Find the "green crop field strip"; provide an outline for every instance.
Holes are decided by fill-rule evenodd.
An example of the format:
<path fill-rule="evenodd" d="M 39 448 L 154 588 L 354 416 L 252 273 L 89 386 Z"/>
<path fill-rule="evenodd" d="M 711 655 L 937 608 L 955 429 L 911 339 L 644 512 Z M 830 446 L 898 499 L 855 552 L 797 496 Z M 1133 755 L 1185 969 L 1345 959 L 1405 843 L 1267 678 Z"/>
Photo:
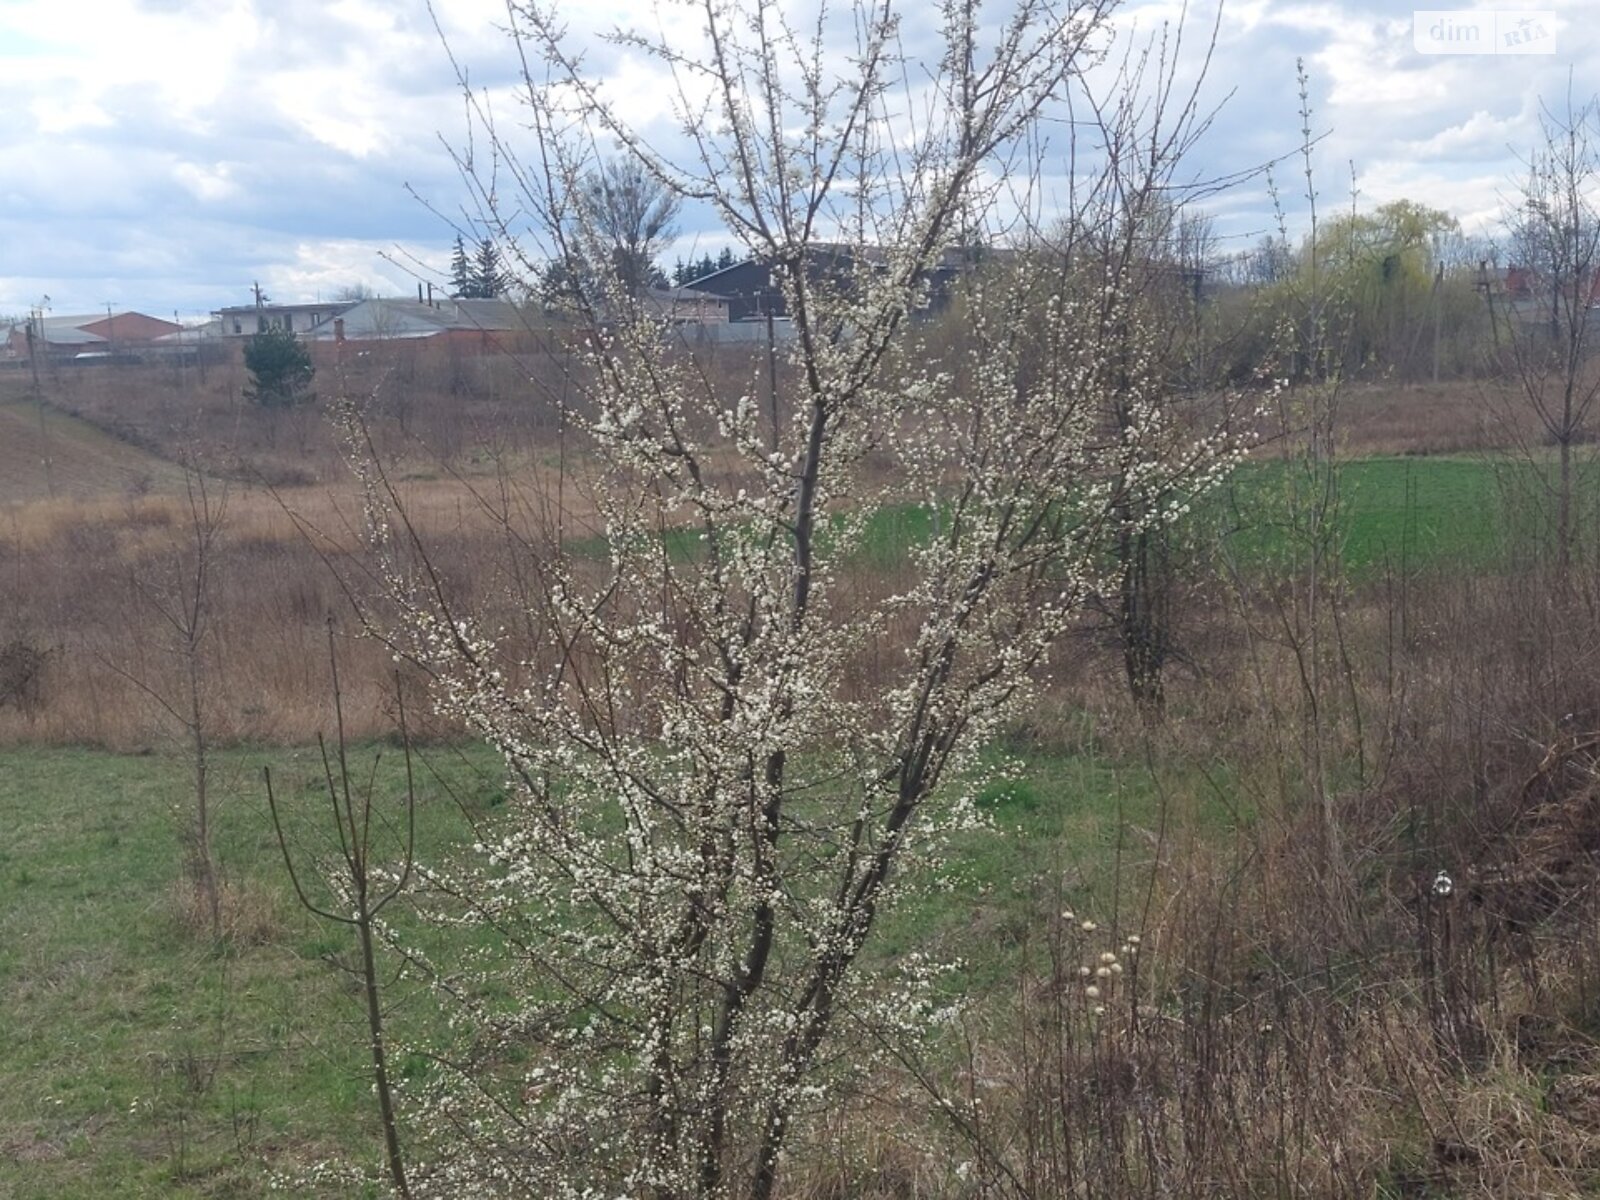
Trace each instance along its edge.
<path fill-rule="evenodd" d="M 1537 535 L 1538 521 L 1527 514 L 1551 503 L 1553 466 L 1482 457 L 1397 457 L 1355 459 L 1339 465 L 1333 528 L 1345 565 L 1358 574 L 1435 565 L 1490 567 L 1511 558 L 1519 542 Z M 1319 494 L 1320 482 L 1310 480 L 1301 467 L 1268 462 L 1249 464 L 1235 474 L 1226 493 L 1215 501 L 1216 526 L 1246 560 L 1279 561 L 1304 539 L 1304 512 Z M 1590 470 L 1576 476 L 1577 511 L 1593 514 L 1600 497 L 1600 482 Z M 1302 513 L 1298 529 L 1292 518 L 1297 509 Z M 1512 510 L 1523 515 L 1515 522 L 1507 517 Z"/>
<path fill-rule="evenodd" d="M 1370 457 L 1344 461 L 1338 466 L 1330 538 L 1338 545 L 1344 565 L 1359 577 L 1384 570 L 1456 565 L 1488 568 L 1509 560 L 1520 543 L 1553 526 L 1536 515 L 1553 507 L 1554 464 L 1476 457 Z M 1319 498 L 1323 482 L 1307 478 L 1301 468 L 1272 461 L 1250 461 L 1236 471 L 1224 489 L 1203 504 L 1193 533 L 1227 547 L 1244 562 L 1261 566 L 1280 565 L 1304 539 L 1305 514 Z M 875 567 L 891 567 L 934 534 L 932 511 L 920 505 L 880 509 L 867 523 L 858 554 Z M 1587 467 L 1575 473 L 1574 517 L 1593 521 L 1600 513 L 1600 471 Z M 1506 515 L 1513 510 L 1523 515 L 1515 523 Z"/>

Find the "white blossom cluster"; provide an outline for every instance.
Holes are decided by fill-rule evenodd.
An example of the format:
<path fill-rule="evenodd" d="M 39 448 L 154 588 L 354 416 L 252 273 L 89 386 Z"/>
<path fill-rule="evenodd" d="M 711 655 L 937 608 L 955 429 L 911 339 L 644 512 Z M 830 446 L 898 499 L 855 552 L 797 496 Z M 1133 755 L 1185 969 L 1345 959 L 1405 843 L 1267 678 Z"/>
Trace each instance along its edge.
<path fill-rule="evenodd" d="M 908 955 L 891 972 L 863 970 L 863 952 L 885 909 L 910 887 L 937 886 L 951 833 L 979 825 L 980 753 L 1025 701 L 1088 598 L 1107 586 L 1106 545 L 1119 531 L 1177 519 L 1227 472 L 1242 446 L 1224 433 L 1190 434 L 1168 419 L 1153 336 L 1116 278 L 1095 298 L 1071 293 L 1047 256 L 1020 254 L 963 282 L 963 344 L 930 345 L 910 319 L 929 300 L 929 278 L 993 197 L 989 166 L 1087 54 L 1096 6 L 1023 2 L 987 73 L 963 48 L 997 34 L 956 3 L 942 11 L 951 52 L 925 122 L 903 147 L 882 95 L 895 71 L 893 14 L 862 10 L 861 80 L 829 82 L 783 57 L 803 44 L 766 0 L 742 24 L 712 5 L 709 58 L 668 60 L 708 84 L 699 173 L 656 162 L 585 84 L 543 15 L 520 9 L 528 42 L 571 78 L 533 98 L 553 181 L 577 175 L 554 130 L 560 107 L 575 102 L 669 183 L 710 203 L 774 268 L 795 332 L 782 351 L 791 396 L 773 425 L 761 363 L 731 402 L 663 338 L 660 323 L 598 294 L 579 310 L 598 316 L 575 373 L 584 392 L 571 414 L 593 464 L 585 483 L 600 523 L 604 560 L 521 547 L 536 588 L 515 634 L 455 610 L 361 440 L 359 414 L 347 415 L 397 646 L 429 675 L 440 712 L 469 726 L 503 755 L 513 799 L 465 861 L 419 869 L 414 898 L 472 949 L 444 964 L 386 928 L 392 947 L 448 1004 L 457 1045 L 414 1048 L 437 1064 L 404 1098 L 428 1153 L 414 1174 L 418 1196 L 770 1196 L 782 1152 L 810 1117 L 874 1069 L 881 1046 L 922 1037 L 959 1018 L 949 964 Z M 932 527 L 885 586 L 860 570 L 878 515 L 913 507 Z M 850 247 L 847 269 L 813 269 L 821 245 Z"/>

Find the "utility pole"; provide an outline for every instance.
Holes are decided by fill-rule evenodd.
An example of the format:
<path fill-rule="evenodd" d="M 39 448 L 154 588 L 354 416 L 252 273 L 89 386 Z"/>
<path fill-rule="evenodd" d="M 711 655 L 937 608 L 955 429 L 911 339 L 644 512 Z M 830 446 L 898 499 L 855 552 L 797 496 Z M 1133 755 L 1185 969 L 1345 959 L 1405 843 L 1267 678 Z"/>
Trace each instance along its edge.
<path fill-rule="evenodd" d="M 1479 269 L 1479 287 L 1485 298 L 1489 312 L 1494 346 L 1497 357 L 1500 349 L 1500 334 L 1498 321 L 1494 303 L 1493 282 L 1489 273 L 1489 259 L 1481 259 Z"/>
<path fill-rule="evenodd" d="M 53 471 L 48 428 L 45 418 L 44 401 L 38 366 L 39 343 L 44 340 L 43 315 L 50 297 L 46 296 L 35 306 L 28 326 L 28 344 L 41 444 L 41 456 L 48 496 L 54 499 Z"/>
<path fill-rule="evenodd" d="M 26 341 L 35 397 L 42 395 L 37 357 L 38 342 L 42 337 L 42 309 L 36 305 L 30 310 L 28 322 L 26 326 Z"/>
<path fill-rule="evenodd" d="M 1440 370 L 1440 359 L 1444 265 L 1442 261 L 1437 263 L 1433 291 L 1433 348 L 1432 381 L 1436 386 L 1439 382 Z"/>

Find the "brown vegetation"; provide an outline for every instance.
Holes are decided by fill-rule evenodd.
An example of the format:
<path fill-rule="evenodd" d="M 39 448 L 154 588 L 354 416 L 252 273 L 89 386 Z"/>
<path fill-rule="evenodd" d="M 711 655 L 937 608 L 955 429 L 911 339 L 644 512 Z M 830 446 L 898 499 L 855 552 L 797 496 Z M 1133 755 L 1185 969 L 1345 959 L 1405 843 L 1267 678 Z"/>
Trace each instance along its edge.
<path fill-rule="evenodd" d="M 797 1165 L 788 1196 L 1580 1196 L 1600 1186 L 1600 944 L 1600 683 L 1583 664 L 1600 643 L 1590 604 L 1557 600 L 1551 579 L 1532 572 L 1490 581 L 1430 577 L 1353 604 L 1347 627 L 1353 677 L 1324 694 L 1346 762 L 1369 761 L 1370 773 L 1345 777 L 1335 802 L 1344 837 L 1339 861 L 1330 861 L 1318 811 L 1303 784 L 1304 761 L 1278 737 L 1306 718 L 1300 676 L 1289 659 L 1216 627 L 1205 636 L 1204 679 L 1178 688 L 1168 728 L 1148 741 L 1112 668 L 1070 685 L 1101 708 L 1094 727 L 1111 758 L 1149 753 L 1164 796 L 1158 824 L 1128 829 L 1117 904 L 1088 913 L 1067 911 L 1070 871 L 1035 879 L 1033 919 L 998 932 L 1024 966 L 993 994 L 967 1006 L 958 1028 L 959 1066 L 913 1058 L 864 1103 L 813 1131 L 826 1150 Z M 1221 837 L 1212 822 L 1218 800 L 1238 818 Z M 1060 726 L 1041 715 L 1035 737 Z"/>
<path fill-rule="evenodd" d="M 15 645 L 6 661 L 16 700 L 0 686 L 0 743 L 91 743 L 121 749 L 145 747 L 169 731 L 140 683 L 158 689 L 178 666 L 162 653 L 159 616 L 140 598 L 138 581 L 179 568 L 191 537 L 183 483 L 186 465 L 229 483 L 215 584 L 214 739 L 302 744 L 327 724 L 320 647 L 328 619 L 355 633 L 347 584 L 359 574 L 364 522 L 359 491 L 344 465 L 345 449 L 322 404 L 294 410 L 261 408 L 239 400 L 240 367 L 234 362 L 180 377 L 169 367 L 61 369 L 35 403 L 20 372 L 0 379 L 0 645 Z M 400 346 L 324 364 L 323 392 L 362 398 L 397 491 L 461 600 L 488 612 L 504 604 L 506 538 L 559 505 L 564 536 L 578 543 L 596 533 L 582 483 L 586 464 L 552 415 L 564 365 L 546 356 L 472 358 L 455 349 Z M 353 737 L 375 736 L 391 728 L 382 710 L 391 657 L 377 642 L 354 640 L 341 654 L 348 663 L 347 713 Z M 729 355 L 707 369 L 734 377 L 750 366 Z M 550 373 L 540 385 L 526 382 L 538 362 Z"/>

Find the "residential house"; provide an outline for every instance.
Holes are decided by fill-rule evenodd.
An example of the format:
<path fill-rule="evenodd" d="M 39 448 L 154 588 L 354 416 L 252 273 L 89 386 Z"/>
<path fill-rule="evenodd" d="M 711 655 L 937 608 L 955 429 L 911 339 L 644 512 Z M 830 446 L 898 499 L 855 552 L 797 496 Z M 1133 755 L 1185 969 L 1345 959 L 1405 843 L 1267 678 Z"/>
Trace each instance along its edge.
<path fill-rule="evenodd" d="M 765 320 L 768 315 L 781 319 L 788 317 L 785 297 L 773 279 L 771 266 L 751 258 L 685 283 L 684 288 L 711 293 L 728 301 L 728 320 L 735 323 Z M 880 247 L 821 244 L 812 248 L 811 277 L 843 283 L 859 268 L 881 269 L 887 260 L 887 252 Z M 979 263 L 1010 252 L 1002 250 L 977 247 L 949 249 L 928 273 L 929 299 L 925 314 L 941 311 L 948 301 L 951 284 L 964 271 Z"/>
<path fill-rule="evenodd" d="M 176 332 L 159 337 L 149 348 L 151 352 L 168 361 L 222 361 L 226 358 L 228 342 L 223 338 L 223 325 L 218 317 L 202 323 L 186 325 Z"/>
<path fill-rule="evenodd" d="M 307 304 L 266 304 L 224 307 L 212 314 L 220 322 L 223 337 L 243 337 L 274 330 L 284 330 L 300 335 L 311 333 L 317 326 L 349 309 L 353 301 L 327 301 Z"/>
<path fill-rule="evenodd" d="M 1533 268 L 1515 265 L 1492 269 L 1485 263 L 1480 266 L 1478 286 L 1480 291 L 1487 291 L 1491 300 L 1502 313 L 1519 322 L 1534 324 L 1551 322 L 1555 281 L 1544 278 Z M 1596 321 L 1595 313 L 1600 307 L 1600 271 L 1590 272 L 1577 294 L 1585 311 L 1585 323 Z M 1568 306 L 1572 293 L 1569 287 L 1562 287 L 1563 300 L 1556 310 L 1558 314 Z"/>
<path fill-rule="evenodd" d="M 354 341 L 422 341 L 469 344 L 485 347 L 499 342 L 502 336 L 526 329 L 525 320 L 515 305 L 502 300 L 438 299 L 431 302 L 402 299 L 373 298 L 359 302 L 324 320 L 306 335 L 313 340 L 340 343 Z"/>
<path fill-rule="evenodd" d="M 645 298 L 645 306 L 653 316 L 673 324 L 696 324 L 701 325 L 726 324 L 729 320 L 731 299 L 704 289 L 687 287 L 667 288 L 650 287 Z"/>

